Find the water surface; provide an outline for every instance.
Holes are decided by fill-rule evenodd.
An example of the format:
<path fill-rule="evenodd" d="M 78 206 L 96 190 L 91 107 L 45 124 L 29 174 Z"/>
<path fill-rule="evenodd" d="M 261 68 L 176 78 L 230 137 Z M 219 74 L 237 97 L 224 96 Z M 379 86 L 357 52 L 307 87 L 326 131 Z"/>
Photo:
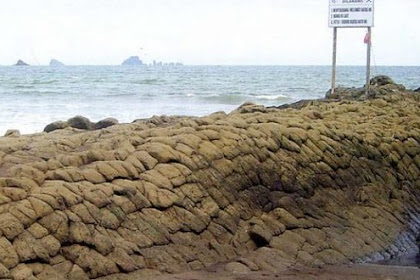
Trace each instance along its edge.
<path fill-rule="evenodd" d="M 146 118 L 155 115 L 191 115 L 200 116 L 223 110 L 228 112 L 248 101 L 270 106 L 275 106 L 303 99 L 321 98 L 330 87 L 331 68 L 327 66 L 195 66 L 173 67 L 133 67 L 111 66 L 76 66 L 58 67 L 40 66 L 22 67 L 2 66 L 0 70 L 0 136 L 8 129 L 18 129 L 23 133 L 40 132 L 48 123 L 58 120 L 65 120 L 76 115 L 83 115 L 95 121 L 108 117 L 115 117 L 121 122 L 129 122 L 139 118 Z M 396 82 L 405 84 L 409 88 L 420 88 L 420 67 L 373 67 L 373 75 L 384 74 L 391 76 Z M 364 82 L 365 68 L 356 67 L 338 67 L 337 84 L 345 86 L 361 86 Z"/>

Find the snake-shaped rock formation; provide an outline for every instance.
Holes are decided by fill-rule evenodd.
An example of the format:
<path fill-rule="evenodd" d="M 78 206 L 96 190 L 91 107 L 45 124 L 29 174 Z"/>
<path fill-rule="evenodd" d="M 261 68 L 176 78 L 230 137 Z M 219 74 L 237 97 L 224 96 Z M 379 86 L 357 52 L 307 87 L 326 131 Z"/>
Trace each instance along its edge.
<path fill-rule="evenodd" d="M 0 278 L 23 279 L 86 279 L 128 273 L 173 273 L 203 269 L 219 263 L 250 270 L 274 270 L 284 262 L 314 266 L 365 261 L 379 261 L 417 251 L 420 228 L 420 103 L 417 97 L 401 94 L 392 94 L 382 98 L 365 101 L 313 101 L 298 109 L 282 109 L 246 104 L 229 114 L 221 112 L 199 118 L 160 118 L 128 124 L 123 124 L 96 131 L 83 131 L 71 128 L 49 133 L 0 138 Z"/>

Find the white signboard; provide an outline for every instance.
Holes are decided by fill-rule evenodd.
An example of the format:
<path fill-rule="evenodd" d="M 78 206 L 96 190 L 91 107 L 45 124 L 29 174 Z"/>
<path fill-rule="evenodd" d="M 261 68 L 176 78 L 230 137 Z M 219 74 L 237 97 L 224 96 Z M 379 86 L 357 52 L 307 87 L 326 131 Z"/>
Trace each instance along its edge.
<path fill-rule="evenodd" d="M 329 27 L 336 27 L 340 28 L 353 27 L 373 27 L 374 23 L 374 0 L 329 0 Z"/>

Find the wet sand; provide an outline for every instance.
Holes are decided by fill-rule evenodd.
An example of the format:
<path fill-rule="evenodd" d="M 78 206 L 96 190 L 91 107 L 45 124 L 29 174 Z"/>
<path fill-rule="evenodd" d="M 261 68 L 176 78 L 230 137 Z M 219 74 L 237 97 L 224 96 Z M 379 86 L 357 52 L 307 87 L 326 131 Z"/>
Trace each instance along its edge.
<path fill-rule="evenodd" d="M 179 274 L 173 274 L 157 275 L 155 270 L 149 272 L 145 271 L 128 274 L 122 274 L 105 277 L 102 279 L 113 280 L 132 280 L 136 279 L 159 280 L 339 280 L 408 280 L 416 280 L 420 279 L 420 268 L 416 267 L 363 264 L 349 264 L 351 265 L 331 266 L 326 266 L 322 268 L 311 268 L 298 266 L 294 266 L 285 270 L 276 272 L 264 271 L 258 271 L 244 274 L 227 272 L 219 265 L 205 270 L 199 271 L 187 272 Z"/>

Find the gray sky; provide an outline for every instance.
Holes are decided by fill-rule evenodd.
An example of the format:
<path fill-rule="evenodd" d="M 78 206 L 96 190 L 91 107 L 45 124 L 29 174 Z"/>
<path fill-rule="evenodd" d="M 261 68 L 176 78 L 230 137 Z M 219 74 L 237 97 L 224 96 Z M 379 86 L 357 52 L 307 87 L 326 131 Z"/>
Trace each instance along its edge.
<path fill-rule="evenodd" d="M 138 55 L 148 63 L 153 59 L 165 61 L 180 61 L 186 64 L 226 64 L 315 65 L 331 63 L 332 29 L 328 28 L 328 0 L 0 0 L 0 65 L 10 65 L 21 59 L 33 64 L 47 64 L 51 58 L 56 58 L 67 64 L 120 64 L 127 56 Z M 376 0 L 375 27 L 373 31 L 373 64 L 378 65 L 420 65 L 420 33 L 419 0 Z M 339 29 L 338 64 L 361 65 L 365 63 L 366 50 L 363 41 L 365 29 Z"/>

